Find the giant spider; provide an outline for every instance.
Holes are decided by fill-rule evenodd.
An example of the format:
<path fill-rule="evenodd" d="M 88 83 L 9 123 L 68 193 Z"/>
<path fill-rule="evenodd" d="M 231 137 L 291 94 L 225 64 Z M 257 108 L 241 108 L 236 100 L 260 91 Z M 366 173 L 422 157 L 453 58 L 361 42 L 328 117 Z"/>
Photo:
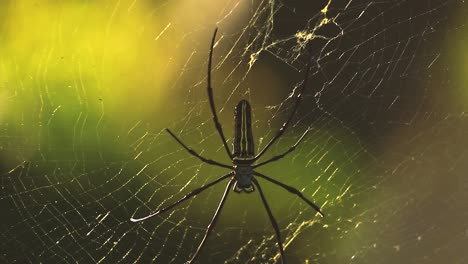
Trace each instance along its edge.
<path fill-rule="evenodd" d="M 208 64 L 207 89 L 210 106 L 215 126 L 220 136 L 226 151 L 233 164 L 233 166 L 223 164 L 213 160 L 203 157 L 183 143 L 175 134 L 168 129 L 165 130 L 186 150 L 191 154 L 207 164 L 219 166 L 231 170 L 230 172 L 214 181 L 192 191 L 176 202 L 147 216 L 140 218 L 131 218 L 131 222 L 139 222 L 168 211 L 188 199 L 200 193 L 210 187 L 228 178 L 230 178 L 217 209 L 196 252 L 188 263 L 192 263 L 196 259 L 208 237 L 215 225 L 226 200 L 230 189 L 233 185 L 233 190 L 238 193 L 244 192 L 249 193 L 253 192 L 257 188 L 272 225 L 275 231 L 278 244 L 281 256 L 282 262 L 286 263 L 282 242 L 278 225 L 273 215 L 258 181 L 254 175 L 280 186 L 290 192 L 295 194 L 318 212 L 323 217 L 324 215 L 318 206 L 308 199 L 298 190 L 282 183 L 256 171 L 254 169 L 280 159 L 294 150 L 306 135 L 309 130 L 304 133 L 293 146 L 283 153 L 260 163 L 255 163 L 272 145 L 272 144 L 282 136 L 295 114 L 299 105 L 309 77 L 310 63 L 307 65 L 305 77 L 301 87 L 292 111 L 289 117 L 276 134 L 264 148 L 256 156 L 254 153 L 254 143 L 252 134 L 251 113 L 251 108 L 248 100 L 241 100 L 235 108 L 235 131 L 233 145 L 234 151 L 232 154 L 229 148 L 216 112 L 213 97 L 213 90 L 211 84 L 211 70 L 213 50 L 216 37 L 217 29 L 215 29 L 211 43 Z"/>

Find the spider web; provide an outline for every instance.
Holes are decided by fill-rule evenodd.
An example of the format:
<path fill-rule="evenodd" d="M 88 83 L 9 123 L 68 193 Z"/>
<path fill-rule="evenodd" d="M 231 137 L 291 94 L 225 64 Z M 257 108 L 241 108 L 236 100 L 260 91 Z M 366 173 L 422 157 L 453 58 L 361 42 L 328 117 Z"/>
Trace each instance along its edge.
<path fill-rule="evenodd" d="M 248 99 L 252 105 L 255 144 L 258 151 L 272 138 L 291 112 L 309 57 L 312 62 L 309 83 L 298 111 L 286 133 L 264 157 L 282 153 L 308 129 L 309 133 L 298 148 L 283 159 L 257 170 L 297 189 L 321 207 L 327 217 L 321 218 L 301 200 L 278 187 L 259 179 L 280 227 L 288 263 L 467 263 L 468 257 L 463 245 L 468 244 L 468 200 L 466 118 L 467 94 L 462 87 L 466 79 L 467 37 L 464 1 L 435 0 L 425 1 L 276 1 L 151 1 L 121 0 L 96 3 L 89 1 L 7 1 L 1 4 L 0 52 L 0 202 L 2 213 L 0 224 L 0 262 L 5 263 L 148 263 L 184 263 L 193 255 L 220 200 L 226 181 L 185 202 L 172 211 L 140 223 L 129 222 L 130 217 L 142 217 L 181 198 L 186 193 L 226 173 L 224 169 L 203 164 L 180 147 L 165 131 L 166 126 L 202 155 L 230 164 L 213 124 L 206 95 L 206 71 L 210 39 L 215 27 L 219 27 L 213 60 L 213 86 L 219 117 L 231 147 L 233 134 L 233 109 L 239 100 Z M 257 191 L 249 195 L 230 194 L 217 225 L 199 257 L 199 263 L 279 263 L 279 254 L 274 233 Z"/>

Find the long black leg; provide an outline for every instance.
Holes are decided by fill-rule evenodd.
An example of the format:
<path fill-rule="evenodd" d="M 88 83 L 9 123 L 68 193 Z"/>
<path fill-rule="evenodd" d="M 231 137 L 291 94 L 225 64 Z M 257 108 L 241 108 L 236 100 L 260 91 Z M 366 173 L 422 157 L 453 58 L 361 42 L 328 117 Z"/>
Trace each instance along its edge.
<path fill-rule="evenodd" d="M 324 214 L 316 204 L 306 198 L 301 192 L 296 189 L 292 187 L 282 183 L 258 172 L 254 171 L 254 175 L 258 176 L 273 183 L 282 187 L 292 193 L 297 195 L 298 196 L 313 208 L 323 217 L 324 217 Z"/>
<path fill-rule="evenodd" d="M 278 160 L 282 158 L 294 150 L 296 150 L 295 149 L 307 134 L 310 131 L 308 130 L 307 130 L 292 147 L 285 152 L 279 155 L 273 157 L 267 160 L 257 164 L 252 167 L 255 168 L 256 168 L 264 165 L 274 161 Z"/>
<path fill-rule="evenodd" d="M 256 160 L 260 158 L 272 145 L 275 141 L 281 137 L 289 125 L 297 110 L 300 104 L 304 91 L 307 86 L 307 82 L 309 77 L 311 62 L 310 57 L 307 66 L 304 80 L 301 87 L 298 95 L 297 95 L 295 104 L 291 113 L 289 117 L 285 123 L 282 126 L 277 133 L 265 147 L 255 156 L 254 160 Z"/>
<path fill-rule="evenodd" d="M 218 118 L 215 107 L 213 95 L 213 90 L 211 84 L 211 76 L 212 60 L 213 50 L 217 32 L 217 28 L 216 28 L 213 35 L 210 48 L 210 52 L 208 62 L 207 88 L 210 106 L 213 117 L 213 120 L 216 128 L 223 142 L 223 144 L 230 159 L 233 159 L 232 154 L 227 144 L 226 139 L 223 132 L 222 127 L 218 119 Z"/>
<path fill-rule="evenodd" d="M 286 260 L 282 243 L 281 238 L 279 227 L 273 215 L 265 197 L 260 185 L 257 180 L 253 177 L 252 181 L 257 188 L 269 217 L 272 225 L 275 231 L 278 244 L 281 256 L 282 262 L 284 264 L 286 264 Z"/>
<path fill-rule="evenodd" d="M 198 158 L 202 161 L 208 164 L 213 165 L 219 166 L 225 168 L 232 169 L 232 166 L 226 165 L 210 159 L 207 159 L 203 157 L 183 143 L 173 132 L 168 129 L 165 130 L 185 149 L 192 155 Z"/>
<path fill-rule="evenodd" d="M 186 200 L 201 193 L 201 192 L 214 185 L 229 177 L 233 175 L 233 173 L 231 172 L 221 177 L 216 180 L 205 185 L 192 191 L 184 196 L 183 198 L 176 202 L 168 206 L 149 215 L 141 218 L 131 218 L 130 220 L 133 222 L 140 222 L 158 215 L 170 210 L 171 209 Z"/>
<path fill-rule="evenodd" d="M 218 218 L 226 200 L 230 189 L 235 180 L 235 178 L 231 179 L 227 185 L 224 193 L 216 211 L 209 225 L 208 226 L 204 237 L 199 245 L 199 246 L 191 260 L 187 263 L 192 263 L 198 256 L 200 252 L 210 233 L 215 226 L 217 222 Z"/>

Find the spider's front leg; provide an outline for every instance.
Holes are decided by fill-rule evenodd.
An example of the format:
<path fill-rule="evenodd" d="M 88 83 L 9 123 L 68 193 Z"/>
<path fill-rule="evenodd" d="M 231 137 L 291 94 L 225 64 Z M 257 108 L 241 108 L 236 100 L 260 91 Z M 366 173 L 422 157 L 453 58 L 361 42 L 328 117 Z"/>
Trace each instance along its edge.
<path fill-rule="evenodd" d="M 225 191 L 223 195 L 216 211 L 210 223 L 207 228 L 205 235 L 191 260 L 187 263 L 190 264 L 196 260 L 203 246 L 211 232 L 215 226 L 217 222 L 218 218 L 226 200 L 230 189 L 235 181 L 233 177 L 226 186 Z"/>
<path fill-rule="evenodd" d="M 286 260 L 284 252 L 283 245 L 281 240 L 281 236 L 280 232 L 279 227 L 275 218 L 273 215 L 266 199 L 260 185 L 257 180 L 253 177 L 252 181 L 257 188 L 261 197 L 262 201 L 267 212 L 272 225 L 275 231 L 276 236 L 278 245 L 280 251 L 282 262 L 284 264 L 286 264 Z"/>

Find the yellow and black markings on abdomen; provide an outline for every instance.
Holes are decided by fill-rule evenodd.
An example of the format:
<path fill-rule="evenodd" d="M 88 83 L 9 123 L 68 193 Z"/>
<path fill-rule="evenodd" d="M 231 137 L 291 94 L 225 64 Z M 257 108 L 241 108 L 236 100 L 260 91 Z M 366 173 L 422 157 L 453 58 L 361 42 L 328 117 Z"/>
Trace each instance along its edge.
<path fill-rule="evenodd" d="M 251 111 L 250 103 L 246 100 L 241 100 L 235 108 L 235 132 L 233 146 L 234 144 L 234 157 L 239 158 L 250 158 L 254 157 L 254 145 L 252 132 Z"/>

